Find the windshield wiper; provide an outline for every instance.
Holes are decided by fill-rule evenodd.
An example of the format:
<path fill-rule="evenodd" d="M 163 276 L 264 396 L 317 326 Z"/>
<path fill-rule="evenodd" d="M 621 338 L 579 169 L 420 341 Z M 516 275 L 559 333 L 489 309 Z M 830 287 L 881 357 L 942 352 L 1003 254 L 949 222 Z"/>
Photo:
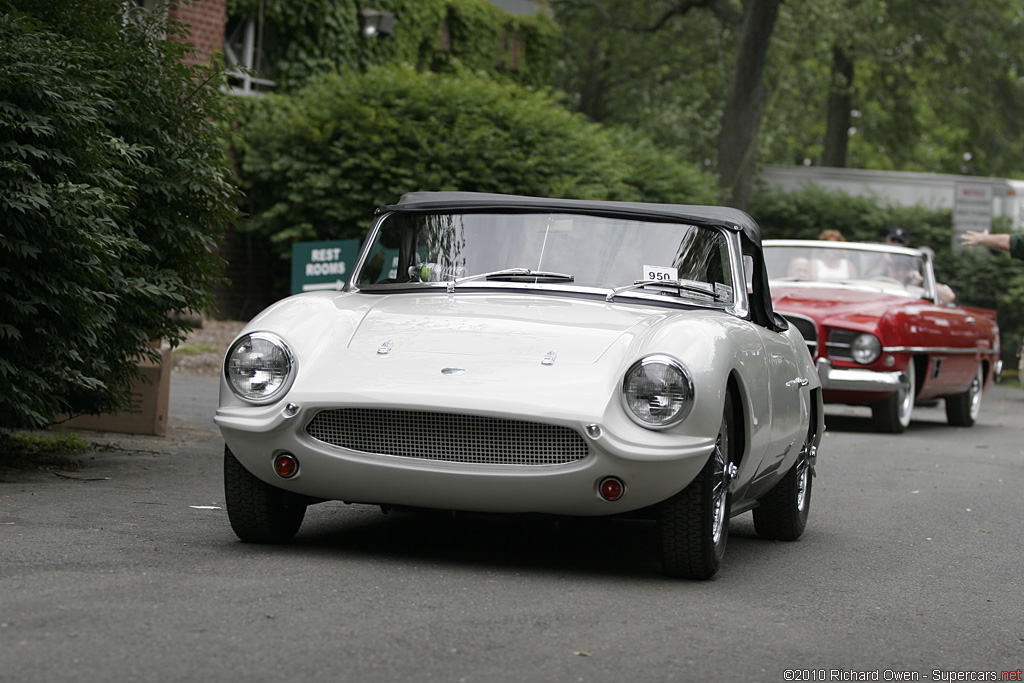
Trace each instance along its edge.
<path fill-rule="evenodd" d="M 536 271 L 526 268 L 510 268 L 489 272 L 476 274 L 450 280 L 447 284 L 447 290 L 450 294 L 457 285 L 476 280 L 484 279 L 488 280 L 509 279 L 518 279 L 522 278 L 552 281 L 561 281 L 574 282 L 574 275 L 545 271 Z"/>
<path fill-rule="evenodd" d="M 677 295 L 684 291 L 696 293 L 706 296 L 710 296 L 715 301 L 724 300 L 717 291 L 707 289 L 696 284 L 689 284 L 685 281 L 681 280 L 672 281 L 660 280 L 637 280 L 632 284 L 618 287 L 610 291 L 606 296 L 606 301 L 611 302 L 616 295 L 629 291 L 653 285 L 657 285 L 676 288 Z"/>

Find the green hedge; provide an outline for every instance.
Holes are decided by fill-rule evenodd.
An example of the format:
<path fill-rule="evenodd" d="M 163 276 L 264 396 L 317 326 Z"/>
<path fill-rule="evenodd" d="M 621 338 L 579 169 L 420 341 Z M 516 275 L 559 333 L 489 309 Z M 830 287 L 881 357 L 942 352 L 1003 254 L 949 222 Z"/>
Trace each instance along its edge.
<path fill-rule="evenodd" d="M 255 102 L 241 102 L 238 143 L 239 165 L 251 218 L 243 228 L 252 231 L 284 261 L 290 256 L 291 242 L 362 237 L 370 228 L 375 207 L 395 202 L 406 191 L 459 190 L 576 198 L 707 203 L 716 196 L 714 179 L 632 132 L 603 128 L 563 109 L 554 94 L 538 92 L 474 73 L 441 75 L 402 66 L 373 68 L 365 74 L 323 74 L 293 96 L 274 95 Z M 287 265 L 283 262 L 275 277 L 279 295 L 287 291 Z"/>
<path fill-rule="evenodd" d="M 124 4 L 118 0 L 82 0 L 71 4 L 30 0 L 14 3 L 30 13 L 0 6 L 0 198 L 0 405 L 0 430 L 44 426 L 64 414 L 105 412 L 128 405 L 139 357 L 153 353 L 148 340 L 160 337 L 173 343 L 184 338 L 188 326 L 166 315 L 171 311 L 208 309 L 223 262 L 211 252 L 223 231 L 236 218 L 235 193 L 222 143 L 209 119 L 223 99 L 216 87 L 201 85 L 203 74 L 183 64 L 184 44 L 159 38 L 165 30 L 180 36 L 178 25 L 124 22 Z"/>
<path fill-rule="evenodd" d="M 1006 253 L 990 254 L 987 250 L 953 248 L 954 236 L 951 211 L 901 206 L 879 202 L 871 198 L 851 196 L 841 192 L 810 186 L 790 192 L 761 187 L 755 192 L 748 210 L 759 221 L 764 238 L 816 239 L 823 229 L 839 229 L 849 241 L 868 241 L 883 242 L 891 227 L 901 226 L 907 229 L 912 247 L 929 246 L 935 251 L 936 278 L 954 288 L 960 304 L 992 309 L 998 313 L 1004 362 L 1015 364 L 1015 353 L 1024 334 L 1024 317 L 1020 313 L 1024 308 L 1024 262 L 1012 259 Z"/>

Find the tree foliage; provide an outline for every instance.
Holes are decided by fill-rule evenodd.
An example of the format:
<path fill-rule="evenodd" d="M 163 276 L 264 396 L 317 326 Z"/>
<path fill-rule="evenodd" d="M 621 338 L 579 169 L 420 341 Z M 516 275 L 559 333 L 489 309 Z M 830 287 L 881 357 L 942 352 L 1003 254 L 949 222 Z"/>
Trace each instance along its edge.
<path fill-rule="evenodd" d="M 1022 124 L 1020 106 L 1024 91 L 1018 77 L 1024 52 L 1018 37 L 1023 8 L 1019 0 L 995 0 L 986 3 L 945 0 L 927 2 L 865 0 L 861 2 L 844 2 L 818 21 L 817 44 L 781 78 L 779 87 L 786 91 L 798 90 L 808 97 L 807 115 L 814 118 L 814 137 L 776 135 L 773 161 L 800 163 L 805 159 L 828 165 L 1001 176 L 1013 176 L 1024 164 L 1024 150 L 1016 135 Z M 833 146 L 844 145 L 846 153 L 837 153 Z M 848 72 L 840 73 L 838 64 L 845 63 Z"/>
<path fill-rule="evenodd" d="M 724 99 L 732 60 L 734 32 L 708 12 L 690 12 L 685 18 L 674 16 L 663 19 L 664 4 L 557 0 L 552 5 L 562 29 L 562 56 L 554 83 L 567 94 L 566 105 L 596 122 L 627 126 L 646 131 L 664 145 L 690 154 L 695 161 L 709 165 L 715 162 Z"/>
<path fill-rule="evenodd" d="M 864 168 L 1024 177 L 1024 148 L 1019 133 L 1024 124 L 1024 81 L 1020 78 L 1024 47 L 1018 36 L 1024 13 L 1022 0 L 934 0 L 789 0 L 781 5 L 765 61 L 764 112 L 757 155 L 758 163 L 824 163 Z M 752 7 L 751 1 L 655 0 L 643 3 L 623 3 L 612 0 L 552 0 L 566 44 L 558 82 L 571 96 L 570 102 L 593 119 L 613 124 L 626 123 L 651 133 L 713 169 L 721 163 L 719 142 L 737 134 L 735 125 L 722 125 L 727 93 L 743 37 L 725 8 Z M 709 10 L 671 13 L 685 6 Z"/>
<path fill-rule="evenodd" d="M 235 219 L 234 194 L 225 155 L 210 117 L 220 106 L 219 92 L 204 81 L 204 75 L 181 61 L 188 45 L 164 39 L 165 32 L 181 37 L 181 28 L 156 17 L 125 21 L 123 4 L 114 0 L 93 0 L 74 3 L 0 2 L 0 145 L 0 373 L 5 389 L 0 398 L 0 429 L 42 426 L 66 414 L 105 412 L 127 404 L 130 381 L 138 375 L 137 360 L 153 353 L 148 341 L 161 338 L 176 345 L 188 328 L 167 314 L 172 311 L 209 309 L 222 262 L 212 251 L 225 227 Z"/>
<path fill-rule="evenodd" d="M 622 3 L 611 0 L 556 0 L 554 4 L 560 22 L 565 26 L 566 46 L 562 86 L 577 93 L 580 109 L 601 122 L 624 123 L 631 119 L 650 132 L 645 115 L 655 109 L 655 121 L 668 117 L 676 131 L 673 137 L 689 137 L 692 132 L 679 126 L 685 120 L 694 120 L 694 102 L 709 108 L 698 131 L 713 130 L 713 140 L 704 141 L 707 152 L 704 157 L 718 175 L 722 202 L 744 209 L 753 185 L 765 100 L 765 69 L 782 0 L 745 0 L 739 4 L 723 0 L 658 0 L 647 3 Z M 687 79 L 703 65 L 711 65 L 710 78 L 699 77 L 691 84 Z M 668 94 L 660 99 L 635 94 L 646 90 L 653 94 Z M 698 93 L 699 86 L 707 81 L 711 91 Z M 620 100 L 623 106 L 614 108 L 610 103 Z M 685 147 L 693 148 L 692 137 Z"/>
<path fill-rule="evenodd" d="M 531 90 L 468 71 L 455 76 L 416 71 L 410 66 L 372 68 L 365 74 L 325 74 L 292 96 L 272 96 L 249 104 L 239 116 L 240 167 L 253 229 L 286 260 L 292 242 L 362 237 L 371 226 L 374 208 L 395 202 L 402 193 L 411 191 L 456 190 L 577 198 L 707 203 L 714 198 L 713 183 L 698 169 L 633 132 L 599 126 L 565 110 L 553 94 Z"/>
<path fill-rule="evenodd" d="M 503 74 L 521 85 L 542 86 L 550 81 L 559 39 L 559 28 L 545 12 L 530 16 L 509 15 L 487 0 L 379 0 L 372 5 L 375 9 L 392 13 L 395 17 L 394 33 L 368 39 L 360 34 L 360 11 L 367 3 L 356 0 L 292 0 L 288 2 L 264 3 L 259 0 L 232 0 L 227 8 L 230 16 L 254 18 L 262 13 L 267 26 L 272 27 L 272 36 L 266 40 L 268 69 L 282 91 L 287 92 L 301 87 L 310 76 L 331 71 L 364 70 L 377 65 L 404 63 L 426 70 L 449 71 L 458 67 Z"/>

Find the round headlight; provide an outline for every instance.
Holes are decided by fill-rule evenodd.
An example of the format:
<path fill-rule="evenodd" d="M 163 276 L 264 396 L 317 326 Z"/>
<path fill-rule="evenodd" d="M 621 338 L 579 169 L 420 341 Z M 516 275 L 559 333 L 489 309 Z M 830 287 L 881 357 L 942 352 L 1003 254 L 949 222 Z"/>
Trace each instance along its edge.
<path fill-rule="evenodd" d="M 692 407 L 693 393 L 693 384 L 686 370 L 674 359 L 664 356 L 649 356 L 634 363 L 625 374 L 622 386 L 622 397 L 628 416 L 642 426 L 653 429 L 663 429 L 677 424 L 684 419 Z"/>
<path fill-rule="evenodd" d="M 257 404 L 270 403 L 283 395 L 291 384 L 294 366 L 293 356 L 289 348 L 281 338 L 269 332 L 255 332 L 243 336 L 234 342 L 228 351 L 224 365 L 225 378 L 232 391 L 241 399 Z"/>
<path fill-rule="evenodd" d="M 882 346 L 880 340 L 875 336 L 871 334 L 861 334 L 854 338 L 851 347 L 851 353 L 854 360 L 858 363 L 864 365 L 868 365 L 873 363 L 880 357 L 882 350 Z"/>

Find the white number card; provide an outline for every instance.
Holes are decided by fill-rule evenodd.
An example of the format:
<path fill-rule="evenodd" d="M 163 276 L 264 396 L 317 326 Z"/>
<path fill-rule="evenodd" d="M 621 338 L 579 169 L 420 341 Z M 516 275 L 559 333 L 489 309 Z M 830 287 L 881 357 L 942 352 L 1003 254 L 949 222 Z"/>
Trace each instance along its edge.
<path fill-rule="evenodd" d="M 678 269 L 673 267 L 643 265 L 643 280 L 650 280 L 675 283 L 678 279 Z"/>

